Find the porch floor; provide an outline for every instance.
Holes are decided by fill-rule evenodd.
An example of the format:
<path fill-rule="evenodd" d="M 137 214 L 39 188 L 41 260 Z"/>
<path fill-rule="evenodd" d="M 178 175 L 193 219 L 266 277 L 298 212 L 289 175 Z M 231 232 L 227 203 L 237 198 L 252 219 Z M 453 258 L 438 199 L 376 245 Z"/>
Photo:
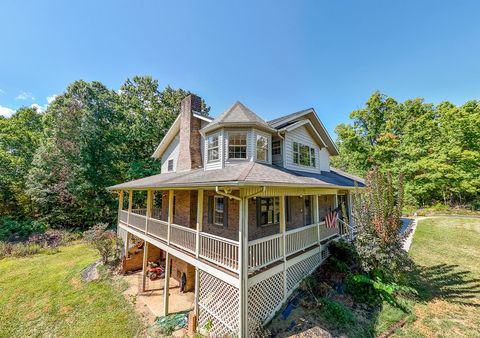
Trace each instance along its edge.
<path fill-rule="evenodd" d="M 148 316 L 149 321 L 153 321 L 155 317 L 164 315 L 164 294 L 163 289 L 165 280 L 163 278 L 152 281 L 147 278 L 146 287 L 147 291 L 142 292 L 142 270 L 124 275 L 124 280 L 128 283 L 129 287 L 125 292 L 126 295 L 136 297 L 137 309 Z M 179 283 L 171 277 L 170 280 L 169 313 L 171 313 L 193 309 L 194 303 L 194 292 L 188 292 L 184 293 L 180 291 Z"/>

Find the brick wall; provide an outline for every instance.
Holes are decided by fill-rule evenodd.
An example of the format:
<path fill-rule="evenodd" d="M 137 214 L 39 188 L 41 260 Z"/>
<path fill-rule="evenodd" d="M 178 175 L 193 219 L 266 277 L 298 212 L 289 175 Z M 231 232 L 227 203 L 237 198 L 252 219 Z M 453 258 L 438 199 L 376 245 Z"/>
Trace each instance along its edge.
<path fill-rule="evenodd" d="M 299 196 L 288 196 L 288 204 L 289 210 L 288 212 L 289 216 L 286 221 L 286 225 L 287 231 L 298 228 L 304 226 L 304 198 Z"/>
<path fill-rule="evenodd" d="M 201 136 L 199 131 L 201 128 L 201 121 L 193 116 L 192 111 L 201 112 L 201 99 L 197 96 L 191 94 L 184 98 L 181 103 L 180 122 L 180 133 L 179 152 L 177 166 L 177 171 L 185 171 L 202 167 L 201 144 Z"/>
<path fill-rule="evenodd" d="M 175 200 L 174 212 L 173 219 L 173 223 L 179 225 L 185 226 L 194 229 L 196 228 L 196 221 L 198 192 L 195 190 L 179 190 L 174 192 Z"/>
<path fill-rule="evenodd" d="M 204 210 L 203 219 L 203 232 L 209 233 L 214 235 L 233 240 L 238 241 L 239 221 L 239 201 L 232 199 L 228 199 L 228 218 L 227 227 L 225 227 L 209 223 L 208 218 L 208 198 L 217 195 L 215 191 L 208 190 L 210 191 L 204 191 L 204 197 L 203 206 Z M 238 191 L 234 191 L 231 195 L 239 196 Z"/>
<path fill-rule="evenodd" d="M 319 217 L 320 221 L 324 220 L 327 213 L 333 209 L 335 199 L 334 195 L 322 195 L 320 196 L 319 197 Z"/>
<path fill-rule="evenodd" d="M 181 277 L 182 273 L 186 273 L 186 280 L 185 291 L 194 291 L 195 285 L 195 269 L 193 265 L 189 264 L 182 260 L 174 256 L 170 256 L 171 258 L 170 263 L 171 261 L 171 277 L 179 283 L 181 282 Z"/>

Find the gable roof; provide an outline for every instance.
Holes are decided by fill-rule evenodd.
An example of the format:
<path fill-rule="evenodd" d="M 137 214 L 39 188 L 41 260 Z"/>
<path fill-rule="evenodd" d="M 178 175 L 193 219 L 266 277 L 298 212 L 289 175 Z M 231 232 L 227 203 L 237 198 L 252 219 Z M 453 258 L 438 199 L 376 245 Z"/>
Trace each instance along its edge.
<path fill-rule="evenodd" d="M 161 158 L 163 154 L 170 144 L 176 137 L 180 130 L 181 114 L 179 114 L 170 128 L 167 132 L 154 152 L 151 157 L 157 159 Z M 212 122 L 213 118 L 203 115 L 199 113 L 193 112 L 193 117 L 194 117 L 207 122 Z"/>
<path fill-rule="evenodd" d="M 247 107 L 237 100 L 231 107 L 221 114 L 216 118 L 209 124 L 202 129 L 201 132 L 206 133 L 225 126 L 229 126 L 233 127 L 237 126 L 248 127 L 254 127 L 271 132 L 275 132 L 275 130 L 266 122 L 256 114 Z"/>
<path fill-rule="evenodd" d="M 164 173 L 128 182 L 109 187 L 108 190 L 121 190 L 136 189 L 159 188 L 194 187 L 210 187 L 219 185 L 226 186 L 284 186 L 301 187 L 324 188 L 352 188 L 356 186 L 363 187 L 363 180 L 344 175 L 336 171 L 316 173 L 311 173 L 286 169 L 278 166 L 254 162 L 248 162 L 221 169 L 211 170 L 196 169 L 186 172 Z"/>
<path fill-rule="evenodd" d="M 283 116 L 268 122 L 269 125 L 279 131 L 285 128 L 294 124 L 302 119 L 308 118 L 311 122 L 316 131 L 327 149 L 331 155 L 338 155 L 339 153 L 338 149 L 325 127 L 321 121 L 313 108 L 309 108 L 298 112 Z"/>

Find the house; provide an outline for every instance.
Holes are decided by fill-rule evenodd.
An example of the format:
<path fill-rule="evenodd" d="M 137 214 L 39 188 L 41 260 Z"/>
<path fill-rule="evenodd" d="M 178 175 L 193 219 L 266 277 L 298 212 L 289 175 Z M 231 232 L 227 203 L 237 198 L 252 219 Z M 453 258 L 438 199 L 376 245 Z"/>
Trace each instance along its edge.
<path fill-rule="evenodd" d="M 199 328 L 211 322 L 213 334 L 220 336 L 253 336 L 260 327 L 271 319 L 304 277 L 313 271 L 328 256 L 327 245 L 330 240 L 348 235 L 349 225 L 345 223 L 346 218 L 334 227 L 327 227 L 325 221 L 326 214 L 342 205 L 345 214 L 351 213 L 351 194 L 356 186 L 363 186 L 363 180 L 330 167 L 330 156 L 338 155 L 338 149 L 313 109 L 307 109 L 267 122 L 238 101 L 215 119 L 201 114 L 200 98 L 191 94 L 181 102 L 181 112 L 157 148 L 152 156 L 161 162 L 161 174 L 116 185 L 108 188 L 119 193 L 118 231 L 126 243 L 126 253 L 132 245 L 132 238 L 146 242 L 143 259 L 143 270 L 153 254 L 165 264 L 165 290 L 175 281 L 194 293 L 194 306 Z M 169 292 L 164 292 L 164 313 L 169 311 Z"/>

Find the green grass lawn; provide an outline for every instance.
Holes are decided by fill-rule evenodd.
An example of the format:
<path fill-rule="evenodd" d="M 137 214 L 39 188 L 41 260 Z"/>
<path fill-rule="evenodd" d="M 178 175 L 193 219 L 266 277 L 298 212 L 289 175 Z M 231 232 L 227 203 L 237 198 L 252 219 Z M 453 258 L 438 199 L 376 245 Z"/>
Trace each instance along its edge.
<path fill-rule="evenodd" d="M 131 304 L 127 302 L 122 293 L 121 286 L 113 283 L 108 279 L 91 282 L 82 281 L 79 274 L 82 269 L 99 258 L 94 251 L 82 244 L 77 244 L 72 246 L 62 247 L 58 253 L 52 254 L 41 254 L 26 258 L 9 258 L 0 260 L 0 337 L 132 337 L 137 336 L 142 326 Z"/>
<path fill-rule="evenodd" d="M 413 259 L 420 266 L 419 299 L 413 306 L 414 321 L 410 321 L 402 328 L 395 332 L 394 337 L 480 337 L 480 219 L 468 219 L 437 218 L 420 221 L 415 234 L 413 244 L 410 252 Z"/>

